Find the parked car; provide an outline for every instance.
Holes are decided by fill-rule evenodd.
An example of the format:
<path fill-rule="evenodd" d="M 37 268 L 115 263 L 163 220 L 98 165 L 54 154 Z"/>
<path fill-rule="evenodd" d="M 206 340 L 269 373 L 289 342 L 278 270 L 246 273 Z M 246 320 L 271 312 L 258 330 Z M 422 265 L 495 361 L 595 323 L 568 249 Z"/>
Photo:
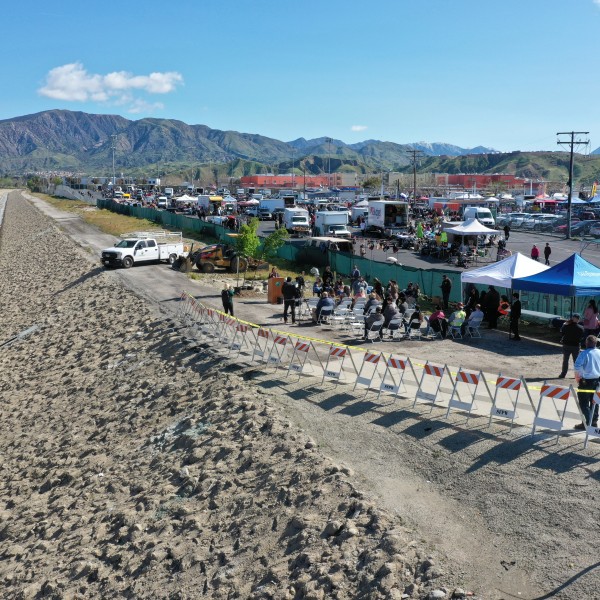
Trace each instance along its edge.
<path fill-rule="evenodd" d="M 557 233 L 566 234 L 567 226 L 566 220 L 563 222 L 562 220 L 560 223 L 556 224 L 553 230 L 553 231 Z M 571 223 L 572 228 L 576 223 L 581 222 L 576 218 L 572 218 Z"/>
<path fill-rule="evenodd" d="M 574 235 L 582 236 L 589 235 L 592 228 L 596 227 L 600 227 L 600 220 L 585 220 L 574 223 L 572 223 L 571 232 Z"/>
<path fill-rule="evenodd" d="M 588 234 L 597 239 L 600 238 L 600 224 L 594 225 L 596 226 L 591 227 Z"/>
<path fill-rule="evenodd" d="M 552 228 L 552 224 L 556 222 L 557 218 L 555 215 L 544 214 L 540 214 L 532 217 L 523 222 L 523 229 L 530 230 L 540 231 L 549 230 Z"/>
<path fill-rule="evenodd" d="M 517 228 L 521 227 L 524 221 L 532 216 L 531 214 L 527 213 L 513 213 L 509 224 L 511 228 Z"/>
<path fill-rule="evenodd" d="M 270 210 L 269 209 L 261 208 L 258 212 L 258 216 L 259 220 L 273 220 L 273 216 Z"/>

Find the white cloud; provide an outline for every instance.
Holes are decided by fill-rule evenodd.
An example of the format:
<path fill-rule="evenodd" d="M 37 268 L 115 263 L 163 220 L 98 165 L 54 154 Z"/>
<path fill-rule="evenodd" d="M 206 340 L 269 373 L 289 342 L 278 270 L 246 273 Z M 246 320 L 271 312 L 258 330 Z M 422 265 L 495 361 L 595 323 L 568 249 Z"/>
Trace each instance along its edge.
<path fill-rule="evenodd" d="M 183 83 L 183 78 L 181 74 L 176 72 L 154 73 L 147 75 L 134 75 L 124 71 L 114 72 L 104 75 L 88 73 L 81 63 L 76 62 L 57 67 L 49 71 L 46 77 L 45 85 L 38 90 L 39 94 L 51 98 L 64 101 L 81 102 L 93 101 L 98 102 L 112 102 L 116 104 L 132 103 L 129 112 L 141 112 L 150 108 L 159 108 L 163 106 L 159 103 L 148 103 L 133 96 L 133 92 L 144 92 L 150 94 L 165 94 L 174 91 L 176 86 Z"/>
<path fill-rule="evenodd" d="M 352 125 L 351 127 L 351 131 L 358 132 L 364 131 L 369 128 L 368 127 L 363 125 Z"/>
<path fill-rule="evenodd" d="M 598 5 L 599 7 L 600 5 L 600 0 L 593 0 L 594 4 Z"/>
<path fill-rule="evenodd" d="M 153 112 L 157 110 L 161 110 L 164 108 L 164 104 L 160 102 L 149 103 L 142 99 L 135 99 L 131 104 L 128 109 L 128 113 L 133 114 L 137 114 L 144 113 L 148 114 Z"/>

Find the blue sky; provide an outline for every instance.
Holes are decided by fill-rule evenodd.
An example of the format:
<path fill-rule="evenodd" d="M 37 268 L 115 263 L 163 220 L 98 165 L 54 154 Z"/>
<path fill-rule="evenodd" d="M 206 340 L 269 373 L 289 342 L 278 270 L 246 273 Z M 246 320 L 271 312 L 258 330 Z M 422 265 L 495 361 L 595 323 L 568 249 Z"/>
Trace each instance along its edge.
<path fill-rule="evenodd" d="M 359 0 L 304 0 L 298 3 L 281 0 L 144 0 L 43 3 L 25 0 L 3 6 L 0 120 L 56 108 L 122 116 L 131 119 L 150 117 L 172 118 L 217 129 L 259 134 L 282 140 L 328 136 L 350 143 L 371 139 L 403 143 L 422 141 L 451 143 L 464 147 L 483 145 L 502 150 L 558 150 L 556 131 L 589 131 L 590 150 L 600 146 L 600 78 L 596 70 L 599 62 L 600 0 Z"/>

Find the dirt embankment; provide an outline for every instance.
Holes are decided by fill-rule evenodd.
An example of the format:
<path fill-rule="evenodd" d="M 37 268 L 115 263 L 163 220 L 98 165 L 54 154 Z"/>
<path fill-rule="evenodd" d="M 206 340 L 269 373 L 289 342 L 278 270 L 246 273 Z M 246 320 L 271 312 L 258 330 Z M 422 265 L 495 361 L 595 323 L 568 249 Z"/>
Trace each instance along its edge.
<path fill-rule="evenodd" d="M 440 568 L 397 517 L 377 508 L 353 487 L 351 471 L 323 457 L 313 442 L 275 409 L 271 400 L 214 357 L 190 350 L 166 316 L 122 287 L 112 275 L 90 265 L 80 250 L 49 220 L 27 203 L 10 199 L 0 237 L 2 342 L 35 325 L 38 329 L 19 341 L 3 347 L 0 357 L 2 479 L 0 483 L 0 578 L 3 598 L 108 598 L 378 598 L 425 597 L 443 584 Z M 23 260 L 23 247 L 44 248 L 31 259 Z"/>

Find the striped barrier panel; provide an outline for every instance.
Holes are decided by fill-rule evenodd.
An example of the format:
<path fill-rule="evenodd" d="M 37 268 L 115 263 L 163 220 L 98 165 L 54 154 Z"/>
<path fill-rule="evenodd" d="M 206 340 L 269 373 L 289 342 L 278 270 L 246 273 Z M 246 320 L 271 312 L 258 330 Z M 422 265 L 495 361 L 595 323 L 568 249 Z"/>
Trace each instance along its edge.
<path fill-rule="evenodd" d="M 358 373 L 353 390 L 356 390 L 357 385 L 365 385 L 368 393 L 368 390 L 371 386 L 374 379 L 377 375 L 381 380 L 381 377 L 378 372 L 378 366 L 382 357 L 382 352 L 376 353 L 366 352 L 363 358 L 363 362 Z M 371 376 L 361 376 L 365 367 L 371 368 Z"/>
<path fill-rule="evenodd" d="M 497 378 L 495 388 L 488 424 L 489 428 L 494 417 L 506 420 L 510 420 L 510 428 L 512 429 L 517 413 L 517 405 L 522 392 L 526 394 L 532 407 L 533 403 L 526 383 L 522 377 L 518 378 L 504 376 L 500 373 Z"/>
<path fill-rule="evenodd" d="M 447 365 L 434 365 L 428 361 L 425 363 L 413 404 L 413 408 L 419 399 L 431 402 L 433 409 L 439 393 L 444 376 L 447 375 L 451 383 L 454 383 L 450 372 Z M 436 379 L 438 384 L 435 384 L 435 393 L 427 392 L 422 389 L 427 379 L 432 377 Z"/>
<path fill-rule="evenodd" d="M 297 341 L 295 342 L 286 377 L 289 376 L 290 372 L 303 373 L 307 364 L 309 351 L 313 349 L 312 342 L 302 341 Z"/>
<path fill-rule="evenodd" d="M 563 429 L 565 416 L 569 398 L 576 395 L 571 386 L 565 387 L 544 383 L 541 389 L 534 417 L 532 429 L 532 435 L 535 435 L 537 427 L 553 430 L 559 432 Z M 552 404 L 553 412 L 552 418 L 541 415 L 542 405 L 545 408 Z M 555 404 L 557 400 L 560 401 L 560 405 Z"/>
<path fill-rule="evenodd" d="M 468 412 L 467 421 L 475 404 L 475 399 L 479 386 L 483 383 L 490 401 L 493 399 L 487 383 L 481 371 L 475 372 L 465 370 L 461 367 L 456 375 L 452 392 L 449 402 L 446 417 L 447 419 L 452 409 L 464 411 Z"/>
<path fill-rule="evenodd" d="M 409 357 L 405 358 L 401 358 L 390 356 L 386 362 L 386 368 L 379 389 L 378 400 L 382 393 L 387 393 L 391 394 L 396 398 L 401 390 L 401 386 L 406 391 L 403 381 L 407 368 L 411 370 L 415 383 L 417 380 L 416 375 L 412 364 Z M 398 377 L 397 381 L 394 373 Z"/>
<path fill-rule="evenodd" d="M 339 382 L 341 376 L 344 362 L 349 352 L 348 348 L 331 345 L 330 346 L 326 363 L 324 368 L 323 377 L 321 383 L 327 378 L 333 379 Z M 333 365 L 331 364 L 333 359 Z"/>
<path fill-rule="evenodd" d="M 285 350 L 288 340 L 288 336 L 280 334 L 273 334 L 272 339 L 272 343 L 270 352 L 267 359 L 267 363 L 277 366 L 279 364 L 281 364 L 284 354 Z"/>
<path fill-rule="evenodd" d="M 257 335 L 256 344 L 253 351 L 251 362 L 254 362 L 255 357 L 259 357 L 260 361 L 265 361 L 267 354 L 268 343 L 271 336 L 271 332 L 267 329 L 263 328 L 258 328 Z"/>

